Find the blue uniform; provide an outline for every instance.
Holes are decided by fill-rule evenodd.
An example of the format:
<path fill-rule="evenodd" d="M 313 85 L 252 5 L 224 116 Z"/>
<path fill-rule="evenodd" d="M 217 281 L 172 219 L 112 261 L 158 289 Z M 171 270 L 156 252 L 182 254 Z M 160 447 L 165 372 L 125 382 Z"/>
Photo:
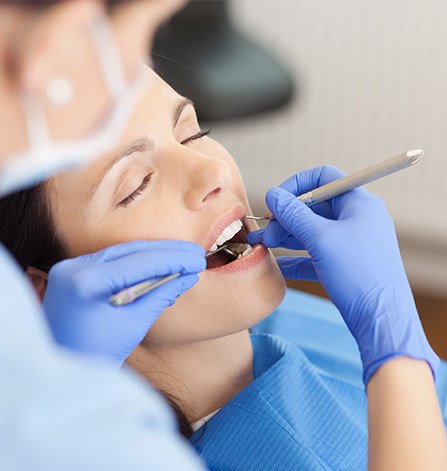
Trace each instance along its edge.
<path fill-rule="evenodd" d="M 367 468 L 367 407 L 358 348 L 332 303 L 301 293 L 290 291 L 277 311 L 253 329 L 252 342 L 254 351 L 253 382 L 236 396 L 192 436 L 191 441 L 212 470 L 293 470 L 297 469 L 316 470 L 361 470 Z M 445 412 L 446 366 L 443 362 L 439 376 L 438 392 Z M 281 336 L 272 335 L 258 332 L 270 332 Z"/>
<path fill-rule="evenodd" d="M 149 470 L 201 470 L 203 466 L 187 444 L 178 435 L 171 412 L 159 395 L 152 390 L 146 382 L 127 371 L 118 374 L 99 360 L 96 365 L 90 356 L 87 361 L 56 346 L 52 340 L 38 302 L 31 288 L 14 262 L 0 245 L 0 272 L 2 276 L 0 287 L 0 469 L 5 471 L 22 470 Z"/>

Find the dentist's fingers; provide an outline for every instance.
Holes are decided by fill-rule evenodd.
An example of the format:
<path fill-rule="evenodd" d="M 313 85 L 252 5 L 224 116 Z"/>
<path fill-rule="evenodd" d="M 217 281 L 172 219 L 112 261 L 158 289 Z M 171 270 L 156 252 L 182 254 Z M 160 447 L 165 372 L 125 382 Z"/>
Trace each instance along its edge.
<path fill-rule="evenodd" d="M 266 228 L 261 230 L 255 231 L 247 235 L 247 241 L 250 245 L 254 245 L 260 243 L 267 247 L 272 248 L 278 247 L 279 245 L 275 243 L 274 235 L 269 235 L 265 238 L 266 231 L 269 232 L 267 229 L 271 226 L 267 226 Z M 301 243 L 292 235 L 288 234 L 286 238 L 281 240 L 280 247 L 288 249 L 299 250 L 305 250 Z"/>
<path fill-rule="evenodd" d="M 248 243 L 253 246 L 253 245 L 258 244 L 263 244 L 263 241 L 264 229 L 261 229 L 248 233 L 246 237 Z"/>
<path fill-rule="evenodd" d="M 304 257 L 277 257 L 276 259 L 283 275 L 287 279 L 299 280 L 314 281 L 318 281 L 318 277 L 316 273 L 312 262 L 310 258 Z"/>
<path fill-rule="evenodd" d="M 279 246 L 284 247 L 283 242 L 289 237 L 290 233 L 285 229 L 275 220 L 269 222 L 268 226 L 264 229 L 263 238 L 263 244 L 267 247 L 277 247 Z"/>
<path fill-rule="evenodd" d="M 121 289 L 151 278 L 164 276 L 179 272 L 183 275 L 205 271 L 206 265 L 206 261 L 203 254 L 196 253 L 183 250 L 173 250 L 169 248 L 156 251 L 146 251 L 138 252 L 122 258 L 109 262 L 104 266 L 98 266 L 91 269 L 88 276 L 94 278 L 97 276 L 102 276 L 109 280 L 108 287 L 111 289 Z"/>
<path fill-rule="evenodd" d="M 283 182 L 279 187 L 297 196 L 313 190 L 317 188 L 332 182 L 347 175 L 336 167 L 326 165 L 305 170 L 295 174 Z"/>
<path fill-rule="evenodd" d="M 143 251 L 157 251 L 161 249 L 168 250 L 184 250 L 204 256 L 205 252 L 203 248 L 197 244 L 191 242 L 178 240 L 162 240 L 158 241 L 134 240 L 108 247 L 95 253 L 84 256 L 92 259 L 94 258 L 98 261 L 106 262 L 130 255 L 131 254 Z"/>
<path fill-rule="evenodd" d="M 297 250 L 305 250 L 303 244 L 292 234 L 287 231 L 276 221 L 274 222 L 272 221 L 265 229 L 263 237 L 263 244 L 267 247 L 280 247 L 288 249 Z"/>
<path fill-rule="evenodd" d="M 302 202 L 295 197 L 343 177 L 345 173 L 333 166 L 322 166 L 300 172 L 287 179 L 277 188 L 270 189 L 266 195 L 266 204 L 275 216 L 276 220 L 269 222 L 268 226 L 261 231 L 256 231 L 248 235 L 247 240 L 250 244 L 261 243 L 268 247 L 281 247 L 300 250 L 306 249 L 303 237 L 307 233 L 311 232 L 311 225 L 324 222 L 324 219 L 335 220 L 339 214 L 339 207 L 345 197 L 339 197 L 340 201 L 335 200 L 319 203 L 306 211 Z M 312 219 L 311 213 L 324 218 L 320 220 Z"/>
<path fill-rule="evenodd" d="M 148 316 L 148 313 L 152 312 L 155 305 L 164 306 L 160 311 L 174 304 L 177 298 L 196 284 L 199 279 L 198 274 L 189 274 L 172 280 L 141 297 L 130 304 L 122 307 L 126 309 L 126 315 L 134 316 L 142 319 L 147 316 L 148 328 L 149 329 L 153 322 L 153 316 Z"/>
<path fill-rule="evenodd" d="M 278 186 L 297 196 L 301 195 L 346 176 L 345 173 L 336 167 L 332 166 L 322 166 L 306 170 L 305 170 L 294 175 Z M 332 202 L 328 201 L 325 201 L 312 206 L 312 209 L 315 213 L 328 219 L 336 219 Z"/>
<path fill-rule="evenodd" d="M 129 245 L 123 244 L 106 249 L 101 253 L 76 258 L 62 261 L 53 266 L 49 274 L 49 280 L 59 280 L 59 282 L 73 285 L 82 298 L 92 298 L 108 296 L 139 282 L 179 272 L 183 275 L 200 272 L 206 269 L 206 261 L 204 257 L 204 249 L 194 244 L 172 241 L 153 243 L 140 241 Z M 109 260 L 104 263 L 103 259 L 111 256 L 107 250 L 111 250 L 112 256 L 121 256 Z M 150 249 L 140 250 L 149 244 Z"/>
<path fill-rule="evenodd" d="M 303 202 L 299 200 L 292 194 L 281 188 L 272 188 L 267 192 L 266 199 L 269 208 L 274 215 L 278 223 L 290 234 L 297 238 L 306 250 L 314 235 L 324 231 L 324 225 L 333 221 L 328 221 L 324 218 L 316 214 L 307 206 Z"/>

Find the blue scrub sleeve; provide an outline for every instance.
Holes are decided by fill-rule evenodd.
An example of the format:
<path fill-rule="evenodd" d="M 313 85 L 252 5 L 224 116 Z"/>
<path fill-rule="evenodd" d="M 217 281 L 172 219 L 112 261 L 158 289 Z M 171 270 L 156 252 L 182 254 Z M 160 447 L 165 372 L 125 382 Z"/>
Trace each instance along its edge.
<path fill-rule="evenodd" d="M 178 469 L 195 471 L 204 469 L 202 463 L 176 431 L 172 414 L 163 399 L 143 381 L 129 371 L 117 373 L 108 365 L 91 357 L 79 357 L 55 345 L 46 326 L 38 301 L 22 273 L 4 249 L 0 246 L 0 383 L 0 469 L 5 470 L 100 470 L 173 470 Z"/>

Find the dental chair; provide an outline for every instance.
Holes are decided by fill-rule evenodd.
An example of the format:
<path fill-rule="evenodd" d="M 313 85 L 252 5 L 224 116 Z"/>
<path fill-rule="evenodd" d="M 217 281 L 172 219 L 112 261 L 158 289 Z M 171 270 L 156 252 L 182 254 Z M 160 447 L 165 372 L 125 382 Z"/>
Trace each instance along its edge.
<path fill-rule="evenodd" d="M 290 101 L 294 90 L 292 79 L 285 67 L 271 54 L 258 44 L 242 34 L 232 25 L 229 15 L 229 5 L 227 0 L 199 1 L 195 0 L 191 2 L 165 26 L 159 32 L 155 40 L 153 58 L 156 71 L 177 91 L 193 100 L 200 120 L 207 121 L 226 120 L 232 118 L 257 114 L 283 106 Z"/>

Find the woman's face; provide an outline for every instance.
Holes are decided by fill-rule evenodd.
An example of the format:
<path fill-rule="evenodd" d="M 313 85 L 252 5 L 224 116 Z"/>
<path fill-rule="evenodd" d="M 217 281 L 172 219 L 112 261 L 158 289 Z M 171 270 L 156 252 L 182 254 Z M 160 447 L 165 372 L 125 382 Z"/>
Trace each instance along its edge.
<path fill-rule="evenodd" d="M 201 132 L 193 105 L 175 92 L 152 71 L 147 69 L 148 89 L 136 110 L 115 152 L 103 156 L 87 167 L 59 175 L 51 179 L 48 186 L 53 216 L 57 231 L 70 257 L 97 251 L 111 245 L 126 241 L 139 239 L 152 240 L 175 239 L 195 242 L 208 251 L 225 228 L 250 212 L 244 186 L 235 161 L 221 145 Z M 187 292 L 157 320 L 144 342 L 164 346 L 177 345 L 229 335 L 254 325 L 268 314 L 279 304 L 284 294 L 284 281 L 271 254 L 259 244 L 249 255 L 230 263 L 228 257 L 209 259 L 209 268 L 201 274 L 199 282 Z M 257 229 L 253 222 L 244 221 L 247 232 Z"/>

